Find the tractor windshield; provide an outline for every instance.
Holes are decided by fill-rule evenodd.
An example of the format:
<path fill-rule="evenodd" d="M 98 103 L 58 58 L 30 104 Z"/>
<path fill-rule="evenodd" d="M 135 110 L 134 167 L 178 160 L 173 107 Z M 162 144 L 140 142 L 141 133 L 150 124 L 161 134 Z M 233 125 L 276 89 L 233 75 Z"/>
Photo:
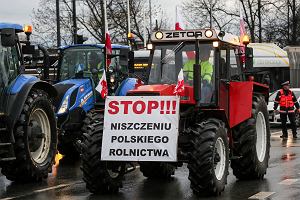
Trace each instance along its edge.
<path fill-rule="evenodd" d="M 0 83 L 1 87 L 3 87 L 8 86 L 8 85 L 10 82 L 12 80 L 17 76 L 18 72 L 18 68 L 19 64 L 18 59 L 17 52 L 15 47 L 3 47 L 1 44 L 1 37 L 0 39 Z"/>
<path fill-rule="evenodd" d="M 78 78 L 86 76 L 90 77 L 92 73 L 93 74 L 96 74 L 103 73 L 104 59 L 103 53 L 103 49 L 94 47 L 72 47 L 65 50 L 64 49 L 63 55 L 60 66 L 60 78 L 61 80 L 65 80 L 73 78 Z"/>
<path fill-rule="evenodd" d="M 195 63 L 195 44 L 185 44 L 183 41 L 175 45 L 165 45 L 161 44 L 155 46 L 155 50 L 153 51 L 151 56 L 152 62 L 149 79 L 149 84 L 176 84 L 178 79 L 178 75 L 181 69 L 183 69 L 185 83 L 192 85 L 193 83 L 193 66 Z M 214 53 L 213 49 L 212 44 L 200 44 L 199 49 L 200 60 L 199 62 L 201 66 L 201 75 L 202 82 L 207 82 L 211 84 L 213 76 L 214 68 L 213 64 L 214 58 Z"/>

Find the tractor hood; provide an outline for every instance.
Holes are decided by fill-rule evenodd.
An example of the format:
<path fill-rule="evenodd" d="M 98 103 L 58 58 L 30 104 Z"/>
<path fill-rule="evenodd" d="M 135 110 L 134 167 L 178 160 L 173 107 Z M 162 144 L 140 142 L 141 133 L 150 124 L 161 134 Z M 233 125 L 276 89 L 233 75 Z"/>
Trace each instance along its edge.
<path fill-rule="evenodd" d="M 136 88 L 132 90 L 128 91 L 127 95 L 130 96 L 140 96 L 138 95 L 144 96 L 142 95 L 147 96 L 153 95 L 162 96 L 173 96 L 174 94 L 174 89 L 176 85 L 174 84 L 170 85 L 168 84 L 165 84 L 161 85 L 143 85 L 139 86 Z"/>
<path fill-rule="evenodd" d="M 93 90 L 92 83 L 90 79 L 69 79 L 71 80 L 66 80 L 56 84 L 54 86 L 57 90 L 59 95 L 58 96 L 55 102 L 56 110 L 57 112 L 61 107 L 65 99 L 68 103 L 68 111 L 70 111 L 79 107 L 84 109 L 82 110 L 89 110 L 92 105 L 94 101 L 93 96 Z M 59 113 L 58 111 L 58 115 L 64 114 L 66 113 Z"/>

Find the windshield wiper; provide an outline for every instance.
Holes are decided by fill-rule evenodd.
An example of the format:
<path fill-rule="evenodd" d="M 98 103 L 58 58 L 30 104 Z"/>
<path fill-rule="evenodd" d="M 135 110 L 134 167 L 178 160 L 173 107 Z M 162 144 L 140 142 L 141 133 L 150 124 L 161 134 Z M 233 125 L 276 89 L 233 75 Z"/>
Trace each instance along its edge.
<path fill-rule="evenodd" d="M 161 59 L 161 63 L 163 64 L 167 63 L 167 61 L 165 62 L 163 61 L 169 58 L 173 53 L 177 53 L 179 50 L 180 49 L 183 47 L 184 42 L 181 42 L 175 46 L 169 53 L 165 55 L 165 57 Z"/>

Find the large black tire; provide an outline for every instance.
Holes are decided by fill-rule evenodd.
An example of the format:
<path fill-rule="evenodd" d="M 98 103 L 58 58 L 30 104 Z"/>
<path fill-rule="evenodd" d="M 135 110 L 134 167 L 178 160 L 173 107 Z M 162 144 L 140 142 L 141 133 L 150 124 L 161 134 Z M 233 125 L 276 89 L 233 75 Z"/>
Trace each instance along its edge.
<path fill-rule="evenodd" d="M 256 179 L 262 179 L 266 173 L 268 166 L 270 147 L 270 131 L 268 113 L 267 106 L 264 97 L 259 95 L 254 95 L 253 99 L 252 108 L 252 117 L 241 124 L 233 131 L 234 146 L 233 151 L 234 155 L 238 156 L 238 159 L 232 159 L 231 166 L 233 170 L 233 174 L 239 179 L 243 180 Z M 257 124 L 264 123 L 265 129 L 260 129 Z M 258 151 L 256 145 L 257 147 L 258 142 L 262 142 Z M 266 138 L 264 143 L 262 137 Z M 263 130 L 266 131 L 262 134 Z"/>
<path fill-rule="evenodd" d="M 169 163 L 157 162 L 140 162 L 140 170 L 143 174 L 144 176 L 148 178 L 167 179 L 174 175 L 175 171 L 175 166 Z"/>
<path fill-rule="evenodd" d="M 189 179 L 191 183 L 191 188 L 196 195 L 205 196 L 220 195 L 224 189 L 227 182 L 228 171 L 229 161 L 229 150 L 228 143 L 227 130 L 224 123 L 216 118 L 211 118 L 204 121 L 192 128 L 191 132 L 194 136 L 191 142 L 193 149 L 190 154 L 190 159 L 188 164 L 189 174 Z"/>
<path fill-rule="evenodd" d="M 9 180 L 25 182 L 42 180 L 43 178 L 47 178 L 49 172 L 51 172 L 57 150 L 57 135 L 55 114 L 51 102 L 49 101 L 47 93 L 41 90 L 32 89 L 29 94 L 24 105 L 21 115 L 14 129 L 14 135 L 15 139 L 14 148 L 16 160 L 8 162 L 2 164 L 2 172 Z M 31 152 L 38 152 L 39 147 L 44 147 L 41 149 L 49 149 L 45 151 L 41 151 L 45 153 L 35 155 Z M 37 115 L 42 119 L 38 123 L 32 117 Z M 41 127 L 42 120 L 45 120 L 44 128 Z M 33 130 L 34 126 L 34 131 L 29 132 L 29 129 Z M 47 143 L 50 147 L 46 148 Z M 46 128 L 50 126 L 50 130 Z"/>
<path fill-rule="evenodd" d="M 94 111 L 90 111 L 87 115 L 88 120 L 84 120 L 86 131 L 83 135 L 83 140 L 81 144 L 82 148 L 81 156 L 82 158 L 82 164 L 81 168 L 83 172 L 83 180 L 85 181 L 87 189 L 91 192 L 96 194 L 99 193 L 113 193 L 117 192 L 122 185 L 122 180 L 124 176 L 125 171 L 125 167 L 124 163 L 120 162 L 113 162 L 101 161 L 101 150 L 103 131 L 103 127 L 104 117 L 102 113 L 97 113 Z M 110 173 L 114 171 L 114 174 Z"/>

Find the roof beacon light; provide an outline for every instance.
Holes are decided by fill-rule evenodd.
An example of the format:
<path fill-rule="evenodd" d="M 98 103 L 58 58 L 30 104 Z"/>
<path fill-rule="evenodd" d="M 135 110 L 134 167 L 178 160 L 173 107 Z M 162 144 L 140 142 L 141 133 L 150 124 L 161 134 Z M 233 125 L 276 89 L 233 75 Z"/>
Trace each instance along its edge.
<path fill-rule="evenodd" d="M 213 31 L 209 29 L 205 31 L 205 35 L 207 38 L 211 38 L 213 35 Z"/>
<path fill-rule="evenodd" d="M 250 43 L 250 39 L 248 35 L 245 35 L 242 37 L 242 41 L 244 45 L 248 45 Z"/>
<path fill-rule="evenodd" d="M 219 42 L 217 41 L 213 41 L 213 47 L 218 48 L 219 46 Z"/>
<path fill-rule="evenodd" d="M 163 38 L 163 33 L 160 31 L 156 32 L 155 35 L 156 39 L 160 39 L 159 40 Z"/>
<path fill-rule="evenodd" d="M 24 31 L 25 33 L 30 35 L 32 33 L 32 29 L 33 30 L 31 25 L 27 25 L 24 27 Z"/>

